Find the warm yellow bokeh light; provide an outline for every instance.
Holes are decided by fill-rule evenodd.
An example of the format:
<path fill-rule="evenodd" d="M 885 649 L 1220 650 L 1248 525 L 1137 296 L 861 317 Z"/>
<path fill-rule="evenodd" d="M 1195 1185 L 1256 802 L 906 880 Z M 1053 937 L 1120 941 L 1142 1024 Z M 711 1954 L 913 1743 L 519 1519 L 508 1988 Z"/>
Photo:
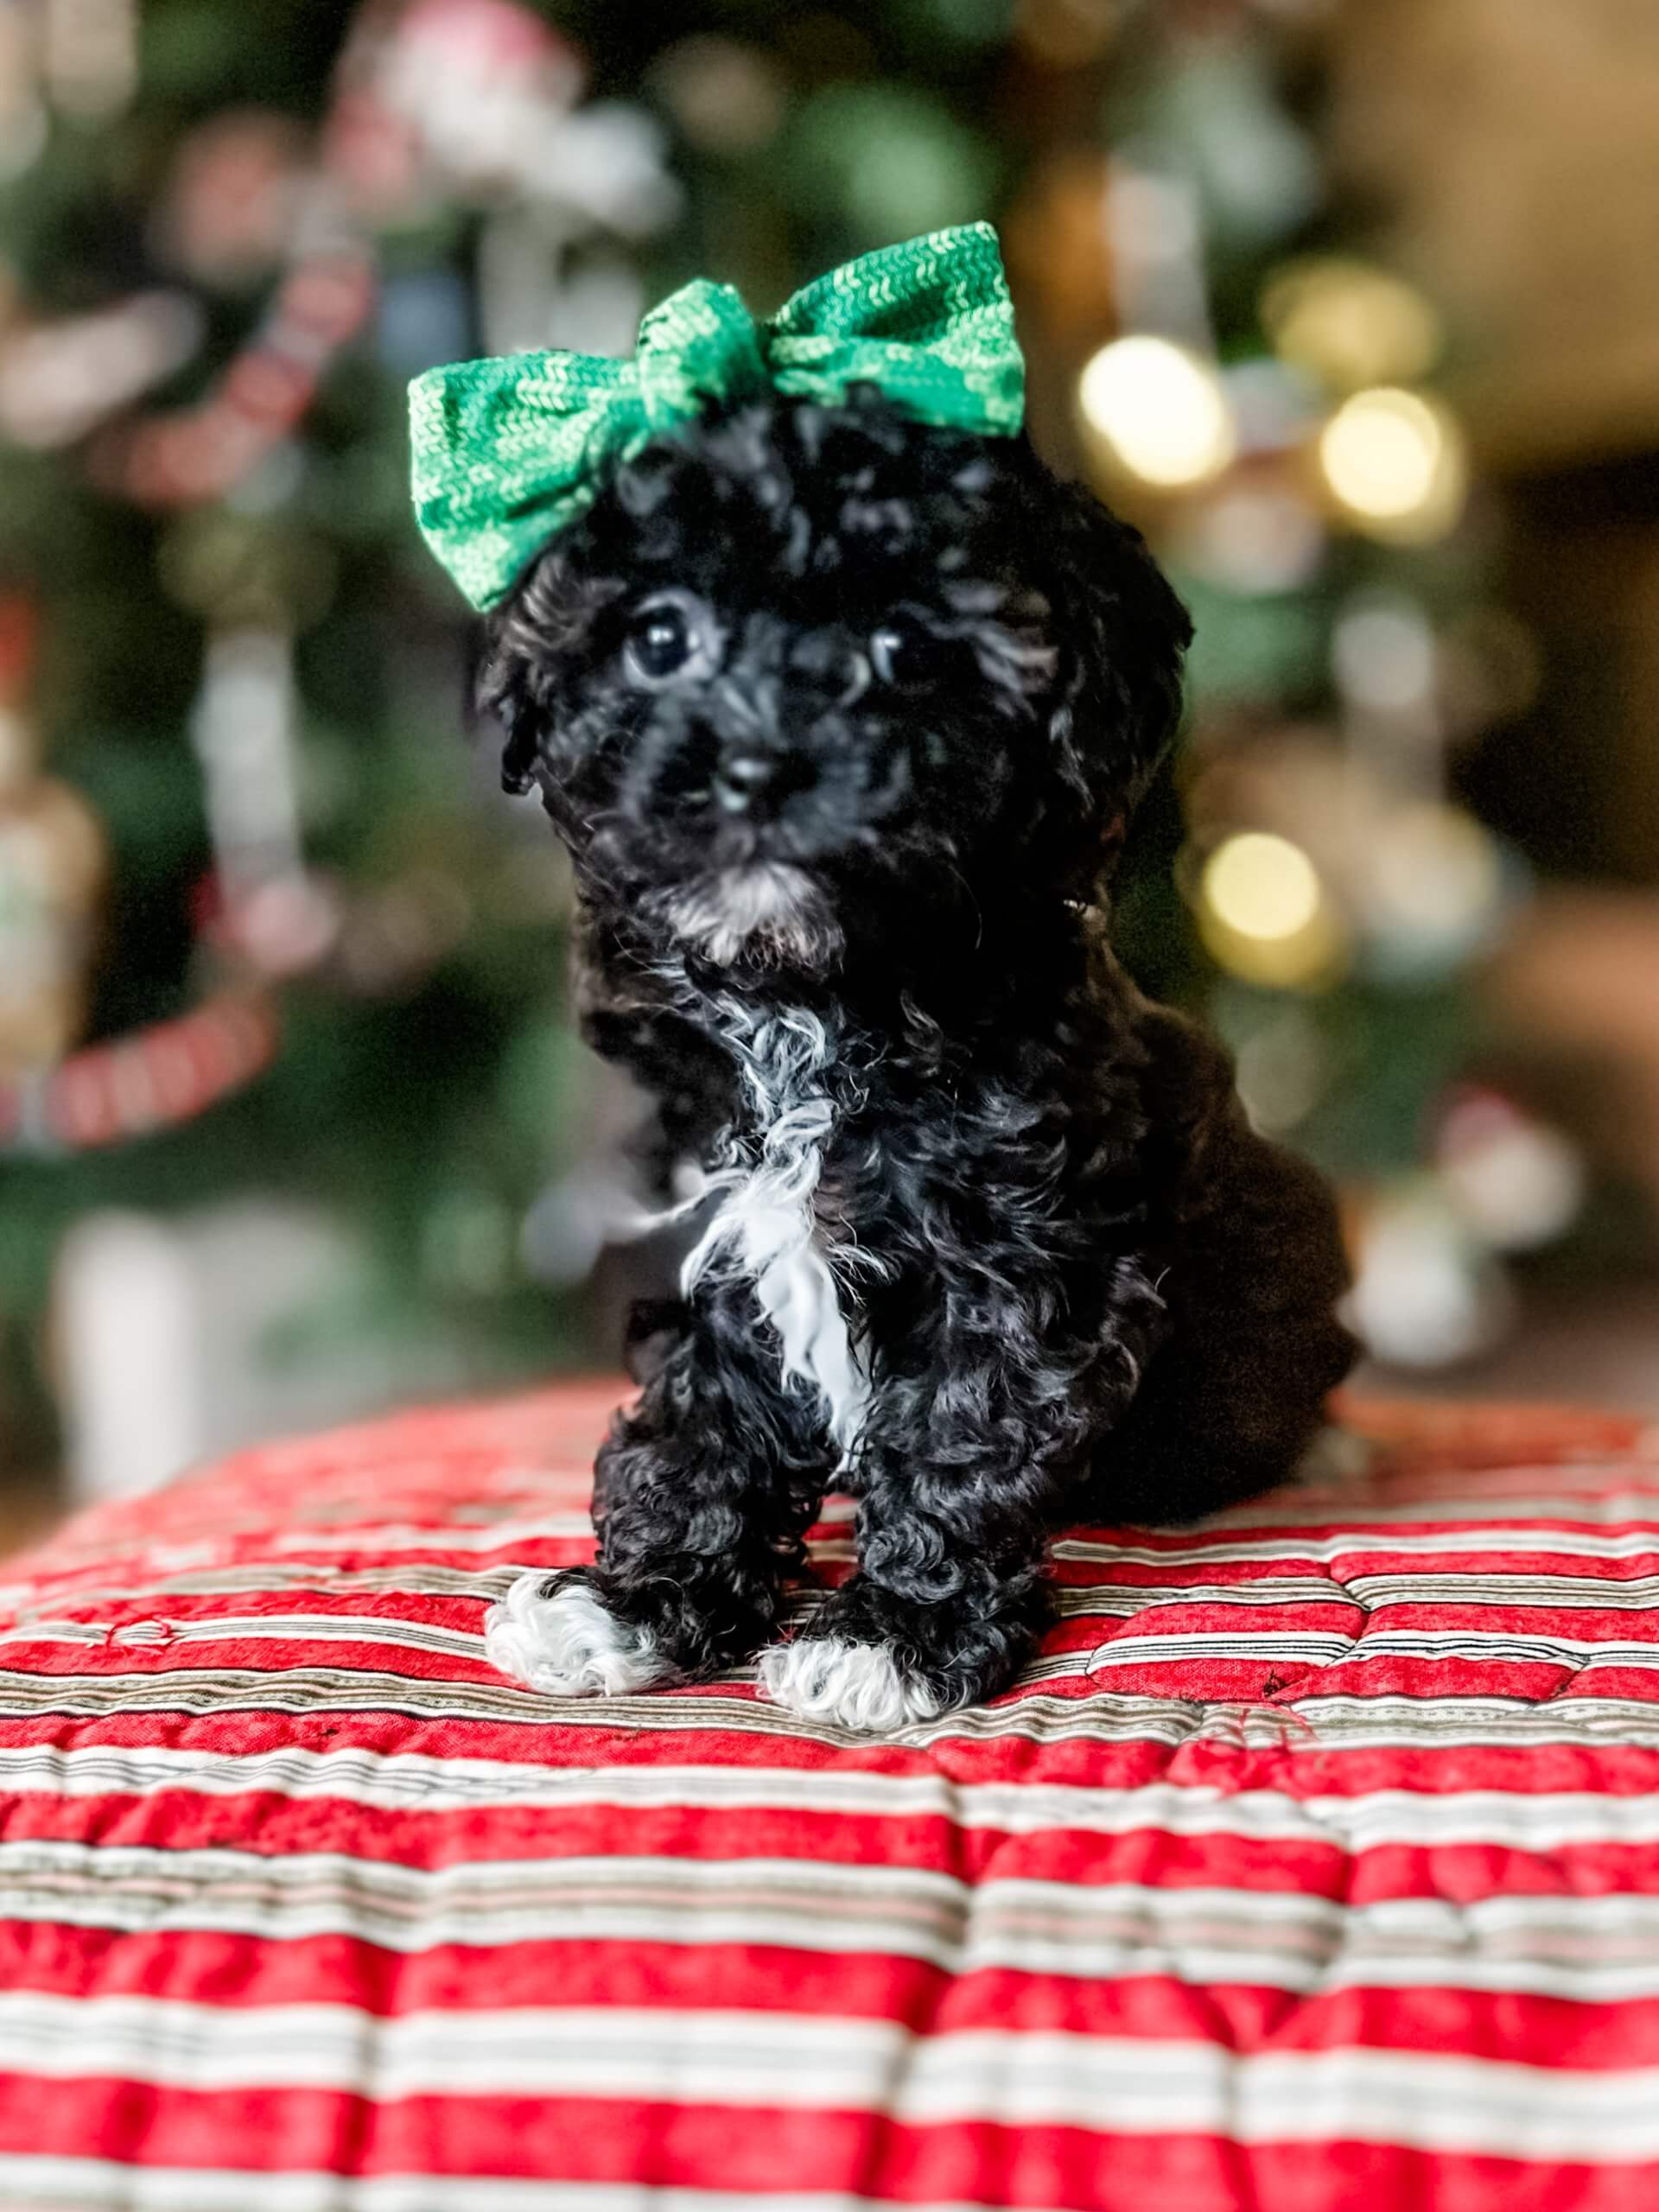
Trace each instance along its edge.
<path fill-rule="evenodd" d="M 1206 861 L 1200 882 L 1204 902 L 1225 925 L 1244 936 L 1269 940 L 1293 937 L 1313 921 L 1322 901 L 1318 875 L 1307 855 L 1289 841 L 1270 833 L 1251 831 L 1234 835 L 1219 846 Z"/>
<path fill-rule="evenodd" d="M 1112 341 L 1095 354 L 1083 370 L 1077 391 L 1080 413 L 1104 461 L 1150 485 L 1176 489 L 1205 482 L 1229 465 L 1236 449 L 1235 426 L 1224 388 L 1213 365 L 1190 350 L 1160 337 L 1136 335 Z"/>
<path fill-rule="evenodd" d="M 1444 344 L 1440 321 L 1430 301 L 1402 278 L 1368 263 L 1344 257 L 1313 257 L 1290 262 L 1274 274 L 1262 295 L 1262 314 L 1281 359 L 1340 391 L 1415 380 L 1432 370 Z"/>
<path fill-rule="evenodd" d="M 1339 973 L 1347 956 L 1347 933 L 1325 898 L 1314 865 L 1298 845 L 1271 833 L 1249 831 L 1230 836 L 1209 856 L 1198 880 L 1198 916 L 1201 937 L 1211 957 L 1227 971 L 1248 982 L 1278 988 L 1313 989 L 1328 983 Z"/>
<path fill-rule="evenodd" d="M 1460 435 L 1448 413 L 1416 393 L 1399 387 L 1378 387 L 1355 393 L 1331 416 L 1318 442 L 1320 467 L 1332 495 L 1356 525 L 1380 537 L 1417 542 L 1441 535 L 1458 519 L 1466 488 L 1466 467 Z"/>
<path fill-rule="evenodd" d="M 1363 392 L 1341 408 L 1323 433 L 1321 449 L 1328 480 L 1340 499 L 1358 512 L 1386 518 L 1408 514 L 1421 507 L 1431 493 L 1441 460 L 1443 440 L 1440 425 L 1431 410 L 1415 396 L 1401 390 L 1380 389 Z"/>

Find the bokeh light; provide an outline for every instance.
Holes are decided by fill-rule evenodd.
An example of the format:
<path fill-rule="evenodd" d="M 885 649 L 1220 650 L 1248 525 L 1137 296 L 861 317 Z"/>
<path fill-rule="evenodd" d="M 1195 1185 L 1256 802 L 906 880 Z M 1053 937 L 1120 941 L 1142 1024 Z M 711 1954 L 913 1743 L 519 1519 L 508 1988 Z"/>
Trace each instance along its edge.
<path fill-rule="evenodd" d="M 1441 321 L 1433 305 L 1410 284 L 1389 272 L 1347 256 L 1298 258 L 1276 270 L 1262 294 L 1262 316 L 1281 359 L 1338 391 L 1414 382 L 1432 369 L 1443 347 Z"/>
<path fill-rule="evenodd" d="M 1319 439 L 1319 461 L 1325 481 L 1339 510 L 1356 528 L 1381 539 L 1406 543 L 1427 542 L 1448 531 L 1462 512 L 1468 469 L 1460 430 L 1446 408 L 1402 387 L 1375 387 L 1355 393 L 1330 418 Z"/>
<path fill-rule="evenodd" d="M 1243 832 L 1226 840 L 1208 860 L 1201 880 L 1202 894 L 1211 910 L 1230 927 L 1255 938 L 1276 939 L 1293 936 L 1307 925 L 1319 908 L 1320 893 L 1318 875 L 1308 856 L 1289 841 L 1268 832 Z"/>
<path fill-rule="evenodd" d="M 1358 889 L 1364 927 L 1370 938 L 1370 963 L 1378 973 L 1399 975 L 1433 973 L 1462 962 L 1489 939 L 1502 913 L 1505 882 L 1499 848 L 1484 825 L 1462 810 L 1436 802 L 1400 805 L 1381 823 L 1368 844 L 1368 864 Z"/>
<path fill-rule="evenodd" d="M 1208 481 L 1230 464 L 1236 449 L 1236 429 L 1224 386 L 1213 364 L 1189 349 L 1160 337 L 1141 334 L 1113 340 L 1096 353 L 1083 369 L 1078 389 L 1078 407 L 1096 455 L 1106 468 L 1162 488 L 1182 488 Z"/>
<path fill-rule="evenodd" d="M 1326 901 L 1317 870 L 1306 854 L 1289 839 L 1265 831 L 1242 831 L 1225 839 L 1207 859 L 1198 880 L 1198 924 L 1205 946 L 1221 967 L 1246 981 L 1284 988 L 1315 988 L 1335 976 L 1345 950 L 1345 932 Z"/>
<path fill-rule="evenodd" d="M 1371 714 L 1405 715 L 1426 709 L 1432 700 L 1436 668 L 1436 639 L 1424 608 L 1413 599 L 1391 594 L 1366 595 L 1350 601 L 1336 620 L 1332 640 L 1332 668 L 1340 693 L 1351 706 Z"/>

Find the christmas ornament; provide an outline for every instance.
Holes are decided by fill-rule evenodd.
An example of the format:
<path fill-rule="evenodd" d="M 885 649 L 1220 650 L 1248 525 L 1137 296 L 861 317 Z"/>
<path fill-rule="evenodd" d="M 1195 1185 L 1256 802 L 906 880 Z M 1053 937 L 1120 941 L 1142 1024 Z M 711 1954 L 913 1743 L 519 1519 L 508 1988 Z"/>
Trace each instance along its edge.
<path fill-rule="evenodd" d="M 192 1120 L 253 1080 L 274 1058 L 278 1033 L 275 1012 L 267 999 L 228 989 L 182 1017 L 156 1023 L 106 1044 L 89 1046 L 24 1080 L 0 1076 L 0 1149 L 48 1154 L 113 1147 Z"/>
<path fill-rule="evenodd" d="M 666 169 L 662 133 L 652 118 L 632 105 L 608 101 L 578 108 L 588 72 L 580 54 L 536 14 L 507 0 L 416 0 L 410 6 L 361 9 L 341 56 L 334 100 L 322 135 L 323 173 L 358 221 L 372 231 L 405 229 L 459 199 L 487 208 L 533 203 L 555 219 L 563 242 L 596 230 L 642 238 L 672 221 L 680 207 L 680 190 Z"/>
<path fill-rule="evenodd" d="M 587 73 L 578 53 L 537 15 L 509 0 L 412 0 L 383 33 L 371 18 L 366 68 L 359 57 L 351 72 L 359 97 L 379 104 L 390 125 L 402 124 L 411 135 L 416 162 L 446 188 L 487 201 L 505 194 L 556 204 L 582 221 L 630 237 L 645 237 L 672 219 L 679 204 L 679 191 L 665 170 L 661 132 L 641 110 L 617 102 L 577 107 Z"/>
<path fill-rule="evenodd" d="M 378 55 L 380 92 L 391 111 L 414 125 L 426 156 L 468 185 L 493 184 L 504 178 L 531 116 L 545 124 L 567 118 L 582 92 L 586 72 L 577 51 L 540 17 L 507 0 L 413 0 L 393 17 Z"/>
<path fill-rule="evenodd" d="M 338 238 L 301 249 L 259 328 L 207 395 L 193 405 L 111 431 L 92 450 L 94 478 L 137 505 L 157 508 L 194 505 L 221 496 L 244 480 L 304 416 L 334 357 L 366 321 L 375 296 L 373 264 L 365 249 Z"/>
<path fill-rule="evenodd" d="M 1443 1184 L 1471 1224 L 1498 1251 L 1530 1250 L 1555 1241 L 1571 1227 L 1583 1204 L 1586 1179 L 1582 1159 L 1563 1135 L 1532 1119 L 1501 1093 L 1483 1086 L 1464 1085 L 1452 1091 L 1439 1118 L 1433 1153 Z"/>
<path fill-rule="evenodd" d="M 326 887 L 311 883 L 305 868 L 300 812 L 291 639 L 283 632 L 233 628 L 210 637 L 191 734 L 202 768 L 224 934 L 266 975 L 293 974 L 315 963 L 331 944 L 339 926 L 338 906 Z"/>
<path fill-rule="evenodd" d="M 200 344 L 203 320 L 194 304 L 179 292 L 146 292 L 95 313 L 39 322 L 16 321 L 0 330 L 0 431 L 19 446 L 43 450 L 74 442 L 190 359 Z"/>
<path fill-rule="evenodd" d="M 1513 1293 L 1487 1242 L 1474 1231 L 1433 1178 L 1414 1178 L 1376 1193 L 1359 1214 L 1354 1284 L 1344 1306 L 1345 1315 L 1374 1357 L 1403 1368 L 1429 1370 L 1458 1364 L 1487 1349 L 1503 1334 L 1513 1312 Z"/>
<path fill-rule="evenodd" d="M 1377 821 L 1365 847 L 1367 863 L 1353 887 L 1359 918 L 1368 941 L 1368 966 L 1375 974 L 1418 979 L 1456 967 L 1492 940 L 1504 905 L 1505 882 L 1501 856 L 1493 837 L 1472 817 L 1451 805 L 1428 803 L 1396 806 Z"/>
<path fill-rule="evenodd" d="M 581 251 L 592 240 L 644 238 L 675 219 L 680 191 L 666 170 L 662 131 L 640 109 L 613 102 L 577 107 L 588 73 L 580 54 L 534 14 L 505 0 L 420 0 L 398 10 L 365 9 L 339 66 L 337 94 L 323 136 L 323 179 L 366 231 L 397 231 L 463 202 L 483 210 L 477 257 L 477 317 L 488 348 L 503 353 L 556 345 L 607 353 L 630 344 L 643 302 L 636 276 L 622 260 Z M 434 344 L 418 365 L 454 353 Z M 696 53 L 690 54 L 688 84 L 697 76 Z"/>
<path fill-rule="evenodd" d="M 612 355 L 631 351 L 647 300 L 638 270 L 630 258 L 591 245 L 576 251 L 565 233 L 563 215 L 531 202 L 515 202 L 488 215 L 479 229 L 475 318 L 485 347 L 494 355 L 553 349 Z M 427 357 L 422 366 L 454 357 L 454 346 Z M 463 348 L 472 332 L 462 332 Z"/>

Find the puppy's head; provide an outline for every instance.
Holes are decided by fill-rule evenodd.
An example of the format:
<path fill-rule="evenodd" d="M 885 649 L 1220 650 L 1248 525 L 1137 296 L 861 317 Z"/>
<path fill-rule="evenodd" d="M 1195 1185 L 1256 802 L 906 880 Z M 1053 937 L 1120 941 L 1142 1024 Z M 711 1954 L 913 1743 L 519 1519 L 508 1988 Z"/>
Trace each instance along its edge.
<path fill-rule="evenodd" d="M 617 473 L 587 513 L 554 538 L 493 619 L 480 697 L 505 722 L 509 787 L 538 786 L 591 893 L 624 903 L 719 963 L 761 960 L 825 970 L 860 944 L 903 955 L 893 931 L 946 932 L 1018 890 L 1075 895 L 1096 883 L 1176 721 L 1188 620 L 1138 537 L 1078 488 L 1057 482 L 1023 439 L 988 439 L 916 424 L 871 397 L 836 408 L 776 398 L 652 444 Z"/>

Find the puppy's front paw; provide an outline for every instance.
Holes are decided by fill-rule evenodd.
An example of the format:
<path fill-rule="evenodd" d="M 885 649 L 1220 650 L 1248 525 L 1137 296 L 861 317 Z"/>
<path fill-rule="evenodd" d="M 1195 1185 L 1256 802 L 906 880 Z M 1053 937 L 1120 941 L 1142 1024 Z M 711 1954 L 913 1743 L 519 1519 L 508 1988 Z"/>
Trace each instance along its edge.
<path fill-rule="evenodd" d="M 760 1681 L 768 1697 L 804 1719 L 829 1722 L 855 1731 L 887 1734 L 912 1723 L 935 1719 L 944 1708 L 944 1700 L 923 1681 L 903 1670 L 887 1648 L 810 1634 L 765 1651 L 759 1662 Z"/>
<path fill-rule="evenodd" d="M 672 1671 L 649 1629 L 615 1618 L 592 1582 L 579 1570 L 550 1574 L 537 1571 L 523 1573 L 485 1617 L 485 1655 L 500 1671 L 550 1696 L 569 1698 L 626 1695 L 663 1682 Z"/>

